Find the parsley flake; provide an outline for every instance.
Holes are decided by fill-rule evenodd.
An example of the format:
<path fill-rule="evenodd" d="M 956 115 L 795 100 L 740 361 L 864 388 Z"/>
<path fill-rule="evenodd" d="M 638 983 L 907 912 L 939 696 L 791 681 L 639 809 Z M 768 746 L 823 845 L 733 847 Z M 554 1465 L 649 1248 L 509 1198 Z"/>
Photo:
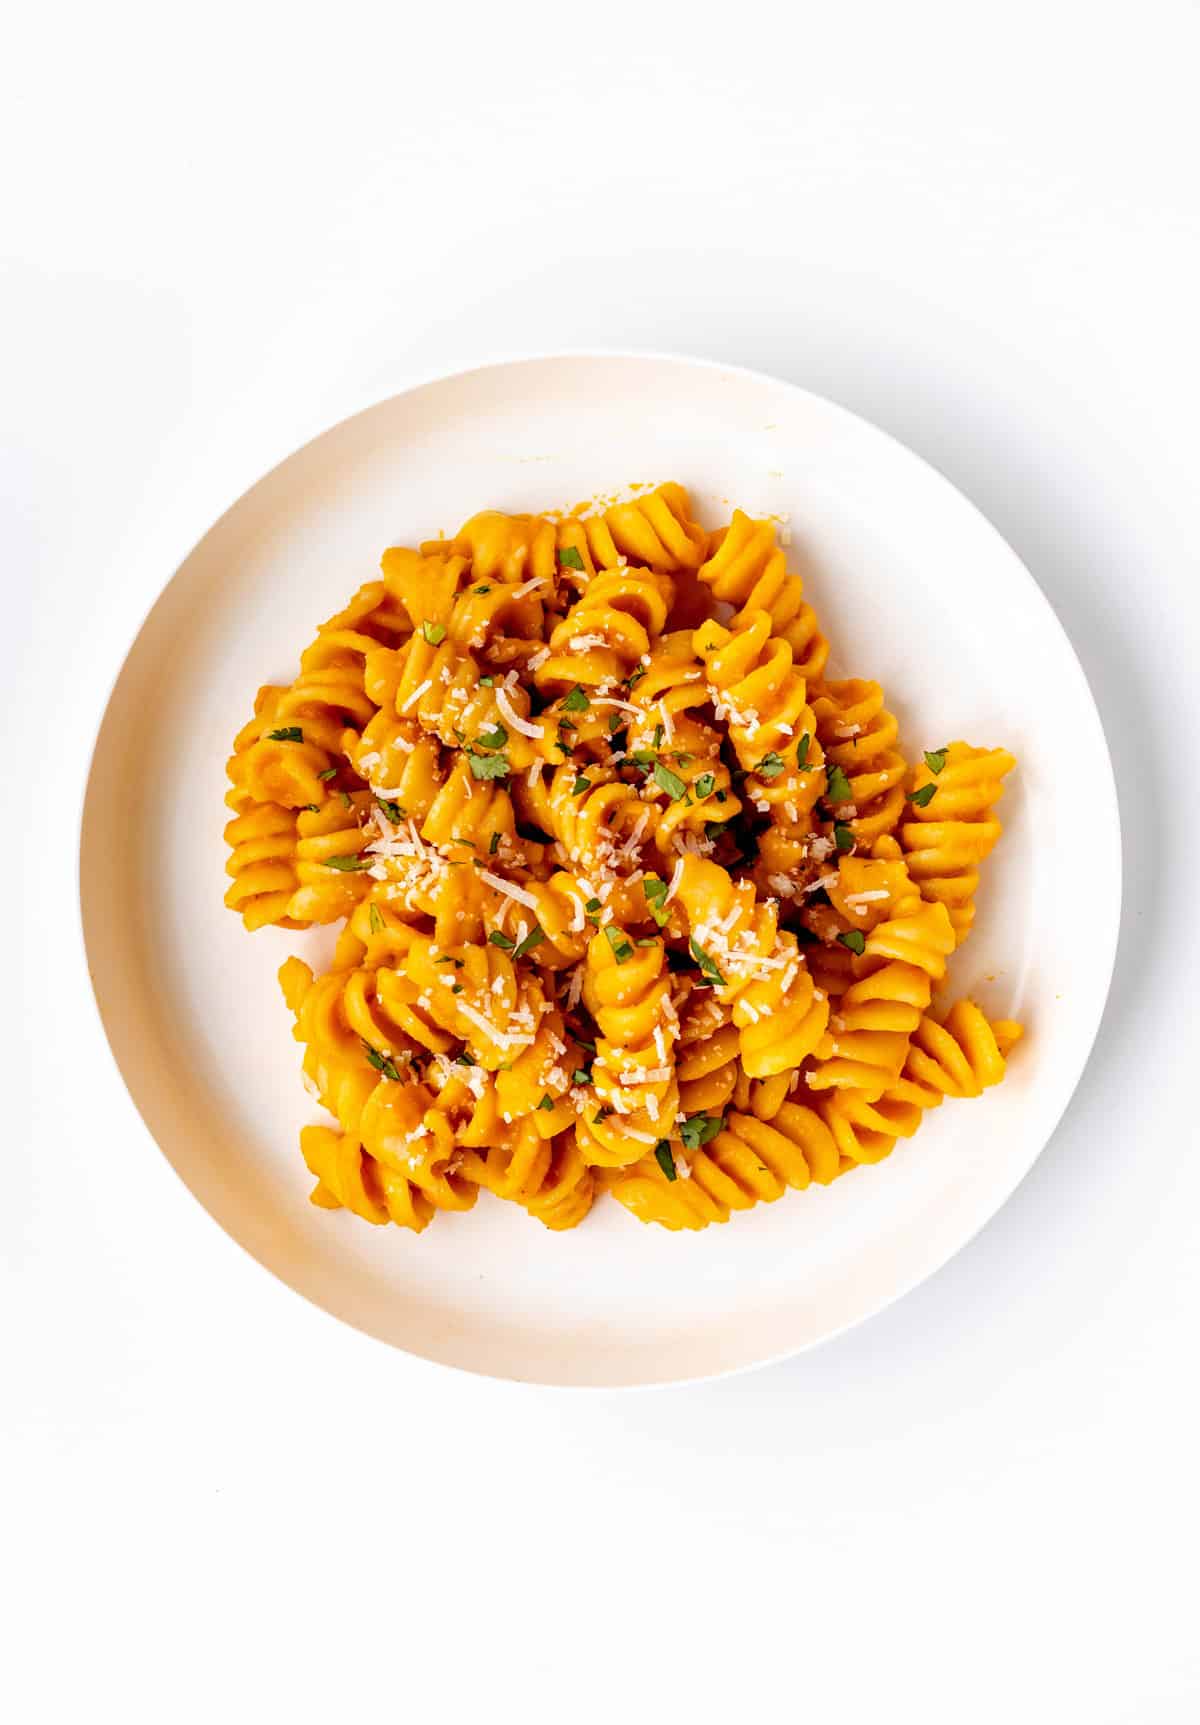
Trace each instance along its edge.
<path fill-rule="evenodd" d="M 383 932 L 386 928 L 386 923 L 377 905 L 372 902 L 368 908 L 368 918 L 370 932 L 375 933 Z"/>
<path fill-rule="evenodd" d="M 478 735 L 477 742 L 486 749 L 499 749 L 508 741 L 508 731 L 498 722 L 493 729 Z"/>
<path fill-rule="evenodd" d="M 861 956 L 865 949 L 865 938 L 861 930 L 854 929 L 841 933 L 837 937 L 838 941 L 856 955 Z"/>
<path fill-rule="evenodd" d="M 698 964 L 704 977 L 711 983 L 721 986 L 725 986 L 725 979 L 709 954 L 700 946 L 693 936 L 689 941 L 689 951 Z"/>
<path fill-rule="evenodd" d="M 425 621 L 422 625 L 422 633 L 426 642 L 434 647 L 439 644 L 445 639 L 446 631 L 444 625 Z"/>
<path fill-rule="evenodd" d="M 615 925 L 609 924 L 604 929 L 604 933 L 610 945 L 615 959 L 618 964 L 624 964 L 633 954 L 633 947 L 625 936 L 622 930 Z"/>
<path fill-rule="evenodd" d="M 507 778 L 509 771 L 509 763 L 505 754 L 481 755 L 468 750 L 467 757 L 471 773 L 476 780 L 493 780 Z"/>
<path fill-rule="evenodd" d="M 364 1040 L 363 1047 L 368 1063 L 376 1070 L 389 1079 L 395 1081 L 400 1081 L 400 1073 L 390 1056 L 385 1056 Z"/>
<path fill-rule="evenodd" d="M 643 880 L 644 894 L 652 916 L 660 928 L 666 926 L 670 914 L 665 907 L 668 891 L 667 883 L 655 875 L 646 875 Z"/>
<path fill-rule="evenodd" d="M 706 772 L 699 775 L 694 782 L 693 789 L 697 798 L 701 800 L 708 798 L 713 792 L 715 787 L 715 776 L 710 772 Z"/>
<path fill-rule="evenodd" d="M 566 712 L 580 712 L 588 710 L 590 704 L 587 695 L 577 683 L 562 700 L 562 709 Z"/>
<path fill-rule="evenodd" d="M 512 950 L 515 943 L 500 930 L 492 930 L 488 936 L 489 943 L 508 951 Z"/>
<path fill-rule="evenodd" d="M 328 768 L 317 775 L 319 780 L 323 782 L 327 782 L 336 776 L 338 769 L 336 765 Z"/>
<path fill-rule="evenodd" d="M 924 751 L 924 757 L 925 763 L 933 775 L 939 775 L 945 767 L 948 753 L 946 748 L 934 751 Z"/>
<path fill-rule="evenodd" d="M 513 958 L 518 959 L 525 956 L 542 943 L 545 938 L 544 932 L 540 925 L 535 923 L 532 929 L 513 950 Z"/>
<path fill-rule="evenodd" d="M 797 766 L 802 769 L 806 766 L 812 739 L 810 733 L 803 733 L 797 746 Z"/>
<path fill-rule="evenodd" d="M 852 801 L 853 796 L 850 784 L 842 768 L 834 765 L 828 775 L 825 797 L 830 804 L 838 805 Z"/>
<path fill-rule="evenodd" d="M 777 752 L 771 751 L 760 760 L 756 769 L 760 776 L 767 779 L 773 779 L 782 774 L 785 768 L 785 763 Z"/>
<path fill-rule="evenodd" d="M 399 802 L 376 796 L 375 800 L 385 815 L 393 824 L 397 824 L 406 817 L 406 810 Z"/>
<path fill-rule="evenodd" d="M 843 855 L 848 854 L 853 848 L 855 842 L 852 829 L 847 823 L 837 822 L 834 826 L 834 839 L 838 854 Z"/>
<path fill-rule="evenodd" d="M 654 1156 L 665 1178 L 670 1182 L 674 1182 L 678 1177 L 673 1157 L 667 1140 L 660 1140 L 655 1147 Z"/>
<path fill-rule="evenodd" d="M 931 781 L 917 790 L 908 793 L 908 798 L 916 807 L 923 808 L 930 803 L 937 791 L 937 785 Z"/>
<path fill-rule="evenodd" d="M 271 731 L 267 734 L 270 740 L 296 742 L 304 741 L 302 728 L 298 726 L 286 726 Z"/>
<path fill-rule="evenodd" d="M 572 788 L 572 796 L 578 796 L 591 788 L 592 782 L 583 774 L 578 774 Z"/>
<path fill-rule="evenodd" d="M 557 554 L 559 566 L 573 569 L 581 572 L 585 570 L 585 566 L 579 550 L 574 545 L 563 548 L 559 548 Z"/>
<path fill-rule="evenodd" d="M 499 847 L 501 840 L 501 835 L 498 831 L 492 833 L 489 843 L 489 855 L 495 855 Z"/>
<path fill-rule="evenodd" d="M 681 1123 L 680 1136 L 685 1148 L 697 1150 L 712 1140 L 722 1130 L 724 1122 L 722 1115 L 697 1114 L 690 1117 Z"/>
<path fill-rule="evenodd" d="M 672 801 L 680 801 L 687 797 L 687 786 L 681 778 L 661 763 L 657 761 L 651 775 L 656 783 L 667 792 Z"/>
<path fill-rule="evenodd" d="M 545 1093 L 539 1102 L 536 1106 L 539 1111 L 548 1110 L 553 1110 L 555 1103 L 553 1098 L 549 1093 Z"/>
<path fill-rule="evenodd" d="M 323 859 L 324 866 L 342 872 L 350 872 L 364 870 L 372 866 L 373 859 L 369 856 L 343 854 Z"/>

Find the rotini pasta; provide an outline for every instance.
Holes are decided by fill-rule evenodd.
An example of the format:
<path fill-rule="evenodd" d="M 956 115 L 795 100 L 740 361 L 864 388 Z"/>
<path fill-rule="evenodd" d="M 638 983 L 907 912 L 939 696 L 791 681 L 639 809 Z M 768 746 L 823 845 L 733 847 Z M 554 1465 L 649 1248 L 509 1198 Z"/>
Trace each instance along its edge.
<path fill-rule="evenodd" d="M 453 537 L 384 552 L 381 579 L 365 584 L 304 650 L 294 682 L 264 685 L 229 758 L 227 903 L 251 930 L 341 923 L 331 966 L 320 974 L 294 956 L 279 971 L 308 1087 L 333 1123 L 305 1127 L 300 1142 L 316 1206 L 421 1232 L 440 1211 L 469 1210 L 484 1189 L 557 1232 L 579 1225 L 605 1190 L 638 1219 L 690 1232 L 884 1157 L 947 1097 L 976 1097 L 999 1080 L 1021 1028 L 962 999 L 946 1012 L 935 1001 L 952 952 L 970 930 L 981 863 L 1001 833 L 994 811 L 1012 756 L 958 742 L 926 752 L 911 769 L 878 683 L 825 677 L 829 648 L 775 523 L 735 511 L 730 525 L 707 534 L 681 485 L 667 484 L 591 511 L 473 515 Z"/>

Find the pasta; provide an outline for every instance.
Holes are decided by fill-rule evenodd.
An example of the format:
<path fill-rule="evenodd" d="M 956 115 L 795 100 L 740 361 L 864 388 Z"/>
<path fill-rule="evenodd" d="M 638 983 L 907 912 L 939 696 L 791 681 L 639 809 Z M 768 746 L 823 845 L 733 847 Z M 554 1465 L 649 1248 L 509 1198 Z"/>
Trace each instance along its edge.
<path fill-rule="evenodd" d="M 484 1189 L 558 1232 L 579 1225 L 603 1193 L 639 1220 L 690 1232 L 884 1158 L 947 1098 L 974 1098 L 999 1081 L 1022 1028 L 962 998 L 946 1010 L 937 1000 L 953 953 L 972 928 L 981 867 L 1001 835 L 995 807 L 1014 761 L 1006 751 L 954 742 L 907 760 L 879 683 L 826 677 L 830 648 L 773 522 L 743 514 L 708 534 L 681 486 L 668 483 L 599 509 L 531 515 L 479 512 L 451 538 L 386 550 L 376 579 L 317 630 L 292 683 L 264 685 L 229 757 L 228 904 L 251 930 L 341 924 L 331 965 L 321 974 L 293 956 L 279 970 L 308 1089 L 330 1119 L 300 1135 L 314 1205 L 420 1233 L 439 1213 L 470 1209 Z"/>

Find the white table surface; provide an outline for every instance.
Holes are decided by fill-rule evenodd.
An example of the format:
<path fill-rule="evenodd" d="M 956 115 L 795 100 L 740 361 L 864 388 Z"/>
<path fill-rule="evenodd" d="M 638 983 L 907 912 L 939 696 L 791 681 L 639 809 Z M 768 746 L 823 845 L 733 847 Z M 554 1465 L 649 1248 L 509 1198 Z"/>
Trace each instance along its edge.
<path fill-rule="evenodd" d="M 1200 13 L 1189 3 L 737 7 L 712 18 L 682 7 L 273 8 L 243 4 L 25 8 L 0 67 L 2 572 L 17 626 L 0 685 L 9 786 L 1 869 L 19 958 L 0 1000 L 8 1116 L 0 1234 L 3 1318 L 0 1713 L 10 1720 L 277 1720 L 658 1719 L 1183 1722 L 1200 1718 L 1196 1633 L 1198 1249 L 1196 785 L 1199 241 L 1196 192 Z M 1005 1211 L 936 1279 L 857 1332 L 792 1363 L 707 1387 L 612 1396 L 500 1387 L 415 1363 L 340 1327 L 270 1280 L 201 1213 L 149 1141 L 106 1054 L 88 991 L 74 904 L 75 827 L 92 733 L 120 656 L 156 588 L 220 508 L 308 433 L 410 379 L 504 353 L 581 346 L 665 348 L 746 363 L 816 388 L 881 424 L 935 463 L 990 515 L 1042 583 L 1076 643 L 1103 712 L 1122 794 L 1128 896 L 1116 980 L 1094 1059 L 1063 1127 Z M 1012 666 L 1013 701 L 1039 700 Z"/>

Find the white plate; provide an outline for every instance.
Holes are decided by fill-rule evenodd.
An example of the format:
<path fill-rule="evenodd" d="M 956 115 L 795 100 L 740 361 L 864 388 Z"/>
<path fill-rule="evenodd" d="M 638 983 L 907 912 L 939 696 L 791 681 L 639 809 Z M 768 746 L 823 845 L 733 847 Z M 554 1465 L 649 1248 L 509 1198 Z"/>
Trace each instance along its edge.
<path fill-rule="evenodd" d="M 790 1354 L 865 1318 L 932 1273 L 1000 1207 L 1046 1144 L 1078 1081 L 1102 1015 L 1118 930 L 1120 851 L 1113 778 L 1099 719 L 1074 651 L 1035 583 L 997 533 L 941 476 L 884 434 L 825 400 L 767 377 L 677 358 L 569 355 L 490 366 L 416 388 L 347 419 L 294 454 L 245 494 L 187 557 L 148 617 L 119 676 L 98 739 L 84 816 L 81 869 L 84 928 L 97 997 L 111 1047 L 137 1106 L 172 1165 L 221 1226 L 276 1275 L 332 1313 L 409 1352 L 476 1372 L 554 1384 L 635 1385 L 712 1375 Z M 976 931 L 952 965 L 953 989 L 1029 1026 L 1003 1085 L 978 1101 L 946 1104 L 887 1162 L 688 1236 L 642 1226 L 609 1200 L 577 1231 L 557 1235 L 485 1193 L 472 1214 L 438 1217 L 422 1237 L 311 1208 L 296 1134 L 314 1114 L 274 972 L 288 952 L 328 954 L 331 938 L 265 930 L 251 938 L 223 904 L 224 759 L 260 682 L 288 680 L 316 625 L 375 573 L 384 546 L 429 537 L 485 506 L 528 511 L 666 477 L 686 483 L 706 525 L 727 519 L 730 505 L 791 516 L 792 557 L 835 645 L 834 671 L 880 679 L 912 752 L 955 738 L 1010 747 L 1021 761 L 1001 808 L 1007 831 L 986 870 Z"/>

